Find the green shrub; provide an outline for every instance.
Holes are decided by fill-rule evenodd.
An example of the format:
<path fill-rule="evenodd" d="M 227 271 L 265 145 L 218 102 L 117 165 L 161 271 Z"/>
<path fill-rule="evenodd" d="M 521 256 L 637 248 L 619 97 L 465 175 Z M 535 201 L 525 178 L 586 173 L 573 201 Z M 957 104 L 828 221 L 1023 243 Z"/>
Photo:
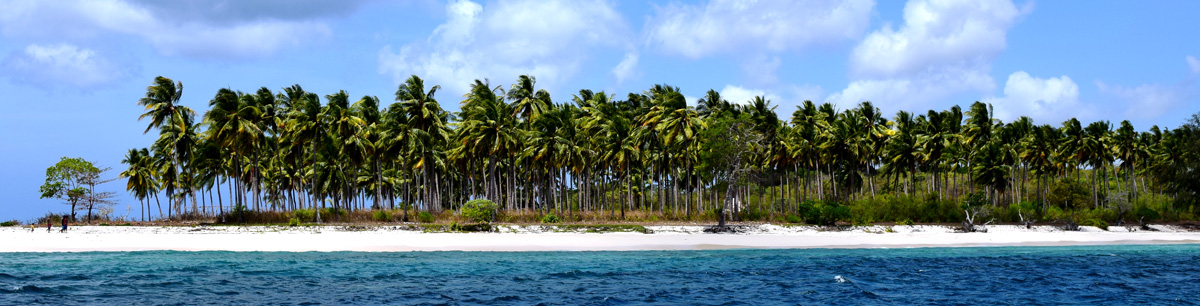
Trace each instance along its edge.
<path fill-rule="evenodd" d="M 298 209 L 291 212 L 291 216 L 296 219 L 306 222 L 310 222 L 315 221 L 315 217 L 314 210 L 306 209 Z"/>
<path fill-rule="evenodd" d="M 372 213 L 372 219 L 376 221 L 384 222 L 391 221 L 392 217 L 391 213 L 385 210 L 377 210 Z"/>
<path fill-rule="evenodd" d="M 1101 229 L 1107 231 L 1108 229 L 1108 223 L 1102 220 L 1096 219 L 1087 219 L 1080 223 L 1081 226 L 1093 226 Z"/>
<path fill-rule="evenodd" d="M 348 215 L 348 211 L 344 209 L 335 208 L 329 207 L 331 208 L 325 208 L 321 210 L 322 217 L 327 218 L 336 216 L 339 217 L 343 217 Z"/>
<path fill-rule="evenodd" d="M 806 223 L 820 225 L 834 225 L 839 221 L 844 221 L 850 217 L 850 208 L 833 202 L 810 201 L 803 202 L 800 206 Z"/>
<path fill-rule="evenodd" d="M 449 231 L 456 232 L 484 232 L 492 230 L 489 224 L 484 223 L 468 224 L 466 225 L 460 224 L 455 221 L 449 225 Z"/>
<path fill-rule="evenodd" d="M 0 226 L 13 226 L 20 225 L 20 222 L 15 220 L 10 220 L 12 221 L 8 221 L 0 222 Z"/>
<path fill-rule="evenodd" d="M 748 221 L 757 221 L 763 219 L 765 213 L 758 207 L 746 207 L 741 214 L 741 220 Z"/>
<path fill-rule="evenodd" d="M 789 214 L 789 215 L 784 216 L 784 220 L 789 223 L 803 223 L 803 219 L 795 215 L 793 215 Z"/>
<path fill-rule="evenodd" d="M 422 223 L 430 223 L 434 222 L 434 218 L 432 214 L 430 212 L 426 211 L 422 211 L 418 213 L 418 221 Z"/>
<path fill-rule="evenodd" d="M 541 218 L 541 222 L 544 223 L 557 223 L 561 222 L 561 218 L 553 214 L 546 214 Z"/>
<path fill-rule="evenodd" d="M 1135 215 L 1138 219 L 1143 220 L 1147 222 L 1155 221 L 1163 217 L 1156 211 L 1144 206 L 1136 210 Z"/>
<path fill-rule="evenodd" d="M 466 202 L 460 209 L 460 213 L 462 217 L 473 222 L 482 223 L 490 223 L 498 207 L 499 206 L 490 200 L 482 199 L 477 199 Z"/>
<path fill-rule="evenodd" d="M 900 225 L 905 225 L 909 226 L 914 225 L 914 222 L 910 219 L 905 219 L 899 222 Z"/>
<path fill-rule="evenodd" d="M 291 218 L 289 221 L 288 226 L 294 227 L 299 226 L 301 222 L 300 219 L 296 218 Z"/>

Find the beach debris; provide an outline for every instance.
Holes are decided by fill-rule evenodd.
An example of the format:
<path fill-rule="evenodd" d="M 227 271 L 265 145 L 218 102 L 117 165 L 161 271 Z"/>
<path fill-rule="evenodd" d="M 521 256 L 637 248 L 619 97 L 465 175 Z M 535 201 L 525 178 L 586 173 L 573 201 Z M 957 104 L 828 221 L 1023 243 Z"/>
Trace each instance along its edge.
<path fill-rule="evenodd" d="M 975 224 L 975 220 L 979 217 L 986 216 L 987 212 L 980 207 L 974 207 L 974 213 L 970 210 L 964 208 L 965 219 L 962 223 L 961 231 L 969 233 L 974 232 L 987 233 L 987 226 L 995 221 L 994 218 L 983 224 Z"/>
<path fill-rule="evenodd" d="M 1077 220 L 1075 212 L 1071 212 L 1068 218 L 1064 219 L 1059 219 L 1055 222 L 1063 224 L 1062 229 L 1065 231 L 1080 231 L 1080 226 Z"/>
<path fill-rule="evenodd" d="M 1018 214 L 1020 218 L 1020 224 L 1021 224 L 1027 229 L 1031 229 L 1033 224 L 1036 223 L 1036 219 L 1026 219 L 1026 217 L 1025 217 L 1020 209 L 1018 209 Z"/>
<path fill-rule="evenodd" d="M 742 225 L 717 225 L 713 226 L 706 226 L 702 232 L 709 233 L 721 233 L 719 234 L 727 233 L 732 234 L 745 233 L 750 229 L 746 226 Z"/>

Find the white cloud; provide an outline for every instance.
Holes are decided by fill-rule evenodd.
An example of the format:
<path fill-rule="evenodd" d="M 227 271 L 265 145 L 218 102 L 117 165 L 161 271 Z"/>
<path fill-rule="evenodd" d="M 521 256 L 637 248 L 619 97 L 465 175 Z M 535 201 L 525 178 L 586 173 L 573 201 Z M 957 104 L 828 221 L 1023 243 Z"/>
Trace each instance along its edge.
<path fill-rule="evenodd" d="M 874 3 L 868 0 L 834 1 L 815 0 L 811 1 L 759 1 L 715 0 L 703 5 L 690 5 L 672 4 L 658 9 L 656 14 L 646 26 L 648 42 L 666 52 L 681 55 L 693 59 L 719 53 L 730 53 L 741 54 L 750 49 L 774 53 L 798 49 L 811 45 L 853 39 L 866 30 Z"/>
<path fill-rule="evenodd" d="M 916 0 L 908 2 L 904 10 L 905 24 L 897 31 L 888 26 L 870 34 L 853 50 L 850 59 L 851 70 L 856 75 L 863 77 L 880 77 L 905 76 L 941 66 L 951 65 L 966 66 L 988 65 L 1006 46 L 1006 33 L 1021 13 L 1010 0 L 959 1 Z"/>
<path fill-rule="evenodd" d="M 930 106 L 965 90 L 988 92 L 994 90 L 995 83 L 991 76 L 984 70 L 969 67 L 947 66 L 937 70 L 903 77 L 854 80 L 844 89 L 829 96 L 826 101 L 842 106 L 848 107 L 863 101 L 871 101 L 887 111 L 899 110 L 918 111 L 927 110 Z"/>
<path fill-rule="evenodd" d="M 1194 103 L 1197 97 L 1196 79 L 1200 74 L 1200 61 L 1190 55 L 1185 57 L 1191 74 L 1178 84 L 1169 85 L 1157 84 L 1144 84 L 1133 87 L 1107 84 L 1101 81 L 1096 81 L 1096 85 L 1101 93 L 1128 104 L 1124 117 L 1139 119 L 1153 119 L 1165 115 L 1170 111 L 1190 102 Z"/>
<path fill-rule="evenodd" d="M 762 96 L 771 101 L 773 105 L 779 105 L 780 100 L 779 96 L 761 89 L 752 89 L 734 85 L 727 85 L 719 91 L 722 98 L 732 103 L 739 104 L 748 104 L 755 96 Z"/>
<path fill-rule="evenodd" d="M 756 84 L 773 84 L 778 82 L 777 72 L 782 63 L 781 59 L 775 56 L 758 55 L 760 56 L 749 56 L 742 64 L 743 74 L 749 79 Z"/>
<path fill-rule="evenodd" d="M 113 83 L 129 76 L 128 71 L 114 64 L 93 50 L 67 44 L 45 45 L 32 44 L 23 49 L 8 56 L 0 65 L 0 70 L 14 82 L 30 84 L 41 87 L 56 87 L 64 85 L 85 90 L 99 87 Z"/>
<path fill-rule="evenodd" d="M 963 1 L 912 0 L 906 4 L 903 15 L 905 23 L 898 31 L 888 25 L 868 35 L 853 51 L 849 59 L 851 82 L 845 89 L 828 97 L 831 102 L 848 105 L 866 100 L 907 110 L 917 110 L 944 99 L 968 91 L 989 92 L 995 89 L 995 83 L 989 74 L 992 62 L 1006 47 L 1006 34 L 1020 16 L 1030 11 L 1031 5 L 1019 9 L 1009 0 Z"/>
<path fill-rule="evenodd" d="M 173 1 L 149 1 L 136 3 L 120 0 L 31 1 L 13 0 L 0 3 L 5 9 L 0 15 L 0 32 L 7 36 L 41 37 L 58 37 L 70 41 L 94 41 L 114 38 L 111 34 L 130 35 L 147 40 L 161 53 L 199 58 L 251 58 L 268 56 L 284 48 L 298 46 L 306 42 L 324 40 L 331 36 L 332 30 L 321 20 L 325 16 L 337 16 L 356 9 L 358 4 L 318 5 L 294 5 L 290 2 L 273 6 L 287 5 L 288 9 L 265 9 L 260 6 L 272 6 L 264 2 L 237 1 L 228 3 Z"/>
<path fill-rule="evenodd" d="M 1019 71 L 1010 75 L 1003 90 L 1004 96 L 987 98 L 982 101 L 993 105 L 997 118 L 1007 121 L 1011 121 L 1021 116 L 1027 116 L 1041 123 L 1056 123 L 1071 117 L 1078 117 L 1084 110 L 1079 104 L 1079 86 L 1067 76 L 1046 79 L 1033 77 L 1023 71 Z"/>
<path fill-rule="evenodd" d="M 1109 85 L 1097 80 L 1096 85 L 1101 93 L 1114 97 L 1128 104 L 1124 116 L 1128 118 L 1141 119 L 1153 119 L 1163 115 L 1180 103 L 1194 96 L 1190 87 L 1161 85 L 1162 84 L 1145 84 L 1133 87 L 1127 87 L 1119 85 Z"/>
<path fill-rule="evenodd" d="M 1198 60 L 1194 57 L 1190 55 L 1188 55 L 1185 59 L 1187 62 L 1189 66 L 1190 70 L 1192 74 L 1200 74 L 1200 60 Z"/>
<path fill-rule="evenodd" d="M 626 54 L 622 60 L 612 71 L 616 79 L 618 84 L 620 84 L 636 75 L 636 69 L 638 62 L 638 54 L 633 52 L 626 53 Z"/>
<path fill-rule="evenodd" d="M 438 84 L 450 90 L 452 95 L 466 92 L 471 80 L 489 78 L 495 86 L 524 73 L 537 77 L 539 87 L 552 90 L 579 71 L 594 49 L 609 48 L 630 50 L 628 28 L 620 15 L 610 3 L 599 1 L 544 1 L 522 0 L 495 3 L 486 8 L 472 1 L 454 1 L 446 7 L 447 20 L 434 31 L 427 41 L 408 44 L 395 49 L 387 45 L 379 51 L 379 73 L 392 76 L 397 83 L 413 74 L 426 78 L 429 85 Z M 618 64 L 613 74 L 621 74 L 622 65 Z M 637 62 L 635 54 L 629 67 Z"/>
<path fill-rule="evenodd" d="M 799 102 L 807 100 L 812 101 L 820 102 L 825 95 L 825 91 L 822 87 L 815 85 L 790 85 L 785 88 L 790 94 L 791 100 L 795 105 L 799 105 Z M 781 106 L 785 101 L 781 101 Z"/>

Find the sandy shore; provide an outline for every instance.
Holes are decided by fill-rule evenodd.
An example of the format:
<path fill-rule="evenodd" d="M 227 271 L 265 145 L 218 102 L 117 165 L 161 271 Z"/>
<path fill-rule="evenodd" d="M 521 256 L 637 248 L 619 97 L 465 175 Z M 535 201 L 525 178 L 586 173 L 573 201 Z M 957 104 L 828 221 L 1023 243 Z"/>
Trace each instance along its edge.
<path fill-rule="evenodd" d="M 1200 233 L 1165 225 L 1155 225 L 1153 232 L 1113 226 L 1106 231 L 1088 226 L 1077 232 L 1063 231 L 1053 226 L 1036 226 L 1031 229 L 1016 226 L 992 225 L 987 233 L 957 233 L 951 227 L 930 225 L 857 227 L 836 231 L 806 226 L 785 227 L 768 224 L 749 226 L 740 234 L 705 234 L 700 226 L 646 226 L 654 233 L 596 233 L 556 232 L 540 226 L 502 226 L 499 233 L 425 233 L 389 227 L 349 228 L 338 226 L 303 227 L 278 227 L 268 226 L 234 227 L 227 226 L 169 227 L 75 226 L 68 233 L 48 232 L 43 227 L 31 232 L 28 227 L 0 227 L 0 252 L 55 252 L 168 250 L 189 251 L 592 251 L 615 250 L 679 250 L 757 248 L 878 248 L 1012 246 L 1200 243 Z"/>

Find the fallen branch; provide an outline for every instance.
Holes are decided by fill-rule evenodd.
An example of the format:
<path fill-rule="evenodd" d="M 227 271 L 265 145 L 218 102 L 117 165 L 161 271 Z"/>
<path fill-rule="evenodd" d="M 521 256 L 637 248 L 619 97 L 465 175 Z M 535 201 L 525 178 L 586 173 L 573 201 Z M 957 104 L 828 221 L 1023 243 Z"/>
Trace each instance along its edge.
<path fill-rule="evenodd" d="M 1025 218 L 1021 210 L 1019 208 L 1018 210 L 1018 214 L 1020 218 L 1020 223 L 1025 226 L 1026 229 L 1031 229 L 1032 224 L 1036 223 L 1036 220 L 1028 219 Z"/>

